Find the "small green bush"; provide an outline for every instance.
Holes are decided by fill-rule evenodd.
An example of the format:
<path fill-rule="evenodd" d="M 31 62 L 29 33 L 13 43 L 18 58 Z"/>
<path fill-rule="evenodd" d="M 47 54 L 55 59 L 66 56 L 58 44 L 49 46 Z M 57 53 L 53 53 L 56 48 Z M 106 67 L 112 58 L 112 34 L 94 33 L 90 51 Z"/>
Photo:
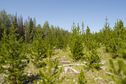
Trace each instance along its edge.
<path fill-rule="evenodd" d="M 87 82 L 84 71 L 81 70 L 79 75 L 78 76 L 78 84 L 87 84 Z"/>
<path fill-rule="evenodd" d="M 121 59 L 116 62 L 115 62 L 111 59 L 109 60 L 110 68 L 111 69 L 109 69 L 112 74 L 110 75 L 113 80 L 113 82 L 114 80 L 116 84 L 126 84 L 126 66 L 125 62 Z"/>

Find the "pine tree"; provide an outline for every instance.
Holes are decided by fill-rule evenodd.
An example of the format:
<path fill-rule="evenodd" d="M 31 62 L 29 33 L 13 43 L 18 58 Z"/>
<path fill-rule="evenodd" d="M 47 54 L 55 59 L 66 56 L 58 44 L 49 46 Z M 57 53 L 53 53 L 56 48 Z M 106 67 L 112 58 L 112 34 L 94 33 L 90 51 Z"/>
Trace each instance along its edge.
<path fill-rule="evenodd" d="M 116 64 L 112 59 L 109 60 L 110 68 L 111 69 L 109 69 L 112 74 L 110 74 L 110 75 L 116 84 L 126 84 L 126 66 L 125 68 L 126 65 L 124 61 L 120 59 L 119 61 L 118 59 Z"/>
<path fill-rule="evenodd" d="M 83 50 L 82 37 L 80 33 L 80 30 L 79 25 L 77 28 L 74 24 L 73 26 L 72 33 L 71 41 L 70 48 L 72 54 L 72 58 L 75 60 L 79 60 L 85 57 L 83 57 L 84 55 Z"/>
<path fill-rule="evenodd" d="M 98 55 L 95 49 L 94 49 L 90 51 L 89 50 L 89 55 L 87 57 L 87 68 L 89 69 L 93 69 L 94 68 L 98 70 L 100 69 L 101 63 L 100 65 L 101 59 L 99 55 Z"/>
<path fill-rule="evenodd" d="M 25 22 L 25 39 L 27 43 L 28 41 L 28 43 L 33 41 L 34 34 L 35 30 L 35 21 L 31 20 L 33 19 L 31 18 L 30 17 L 28 22 Z"/>
<path fill-rule="evenodd" d="M 64 79 L 60 76 L 62 71 L 62 70 L 63 69 L 58 67 L 59 64 L 57 59 L 53 59 L 53 60 L 49 58 L 48 58 L 47 62 L 47 66 L 40 70 L 41 81 L 40 79 L 38 82 L 38 83 L 45 84 L 57 84 L 62 82 L 63 80 Z"/>
<path fill-rule="evenodd" d="M 37 68 L 42 68 L 40 67 L 45 66 L 45 62 L 44 64 L 43 59 L 47 57 L 48 45 L 47 46 L 46 41 L 43 40 L 41 34 L 42 33 L 37 32 L 36 31 L 35 36 L 33 40 L 33 41 L 29 47 L 29 48 L 28 52 L 29 51 L 31 61 L 32 61 Z"/>
<path fill-rule="evenodd" d="M 28 61 L 25 55 L 25 52 L 23 52 L 23 46 L 22 41 L 20 38 L 18 41 L 17 36 L 18 36 L 16 32 L 16 28 L 15 23 L 13 23 L 11 28 L 10 31 L 9 35 L 7 35 L 7 32 L 5 28 L 4 30 L 2 40 L 1 44 L 2 42 L 2 44 L 0 52 L 2 53 L 0 53 L 2 64 L 1 66 L 3 70 L 2 74 L 3 73 L 7 74 L 6 83 L 14 84 L 18 84 L 22 83 L 23 79 L 24 71 L 25 66 L 26 66 Z"/>

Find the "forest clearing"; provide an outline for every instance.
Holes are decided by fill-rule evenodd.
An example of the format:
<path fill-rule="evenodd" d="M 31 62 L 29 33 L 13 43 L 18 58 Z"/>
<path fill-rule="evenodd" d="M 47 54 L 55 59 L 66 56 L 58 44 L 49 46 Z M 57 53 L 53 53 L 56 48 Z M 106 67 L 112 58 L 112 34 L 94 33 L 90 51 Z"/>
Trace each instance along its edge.
<path fill-rule="evenodd" d="M 125 12 L 126 4 L 126 0 L 7 0 L 1 0 L 0 3 L 0 84 L 126 84 L 126 10 Z"/>

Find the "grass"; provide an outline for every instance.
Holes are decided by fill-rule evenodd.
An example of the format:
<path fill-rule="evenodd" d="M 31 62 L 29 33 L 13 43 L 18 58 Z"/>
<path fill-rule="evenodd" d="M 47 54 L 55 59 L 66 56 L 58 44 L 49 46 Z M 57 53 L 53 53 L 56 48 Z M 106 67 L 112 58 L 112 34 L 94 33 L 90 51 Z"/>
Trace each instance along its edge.
<path fill-rule="evenodd" d="M 111 79 L 106 72 L 110 71 L 108 70 L 109 66 L 109 59 L 111 59 L 111 55 L 110 53 L 106 53 L 104 50 L 104 48 L 100 48 L 96 51 L 98 51 L 98 56 L 99 54 L 101 58 L 101 62 L 103 63 L 102 69 L 101 70 L 97 70 L 93 69 L 94 70 L 88 70 L 86 69 L 86 65 L 82 66 L 71 66 L 72 68 L 78 71 L 83 70 L 85 71 L 85 76 L 87 80 L 87 84 L 114 84 L 114 83 Z M 55 50 L 55 52 L 53 54 L 52 58 L 57 58 L 60 62 L 62 58 L 63 59 L 64 59 L 70 62 L 70 64 L 84 64 L 84 61 L 77 61 L 79 62 L 72 61 L 74 60 L 70 57 L 71 55 L 70 51 L 69 49 L 63 50 L 57 49 L 59 50 Z M 62 83 L 60 84 L 66 84 L 64 83 L 72 84 L 76 84 L 75 81 L 77 81 L 78 74 L 70 73 L 62 73 L 62 77 L 64 77 L 64 79 Z M 29 73 L 30 71 L 30 73 L 34 73 L 34 74 L 38 73 L 39 70 L 35 67 L 34 66 L 31 62 L 30 62 L 25 70 L 26 71 Z M 61 62 L 60 65 L 62 65 Z"/>

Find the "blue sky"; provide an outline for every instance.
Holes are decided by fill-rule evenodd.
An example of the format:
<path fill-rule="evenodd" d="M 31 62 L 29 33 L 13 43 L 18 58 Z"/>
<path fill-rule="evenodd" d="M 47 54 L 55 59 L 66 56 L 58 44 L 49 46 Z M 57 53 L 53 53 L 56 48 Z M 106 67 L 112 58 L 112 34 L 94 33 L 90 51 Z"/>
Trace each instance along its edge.
<path fill-rule="evenodd" d="M 46 21 L 49 21 L 49 23 L 54 25 L 59 26 L 68 30 L 71 30 L 71 25 L 72 27 L 73 22 L 82 24 L 81 23 L 83 20 L 86 28 L 87 24 L 88 25 L 92 31 L 97 31 L 103 28 L 106 16 L 108 17 L 108 21 L 112 27 L 117 19 L 122 19 L 126 24 L 126 0 L 1 0 L 0 3 L 0 10 L 6 9 L 5 10 L 9 13 L 13 14 L 17 13 L 19 17 L 21 14 L 26 20 L 28 16 L 29 16 L 34 18 L 35 16 L 37 23 L 42 24 Z"/>

